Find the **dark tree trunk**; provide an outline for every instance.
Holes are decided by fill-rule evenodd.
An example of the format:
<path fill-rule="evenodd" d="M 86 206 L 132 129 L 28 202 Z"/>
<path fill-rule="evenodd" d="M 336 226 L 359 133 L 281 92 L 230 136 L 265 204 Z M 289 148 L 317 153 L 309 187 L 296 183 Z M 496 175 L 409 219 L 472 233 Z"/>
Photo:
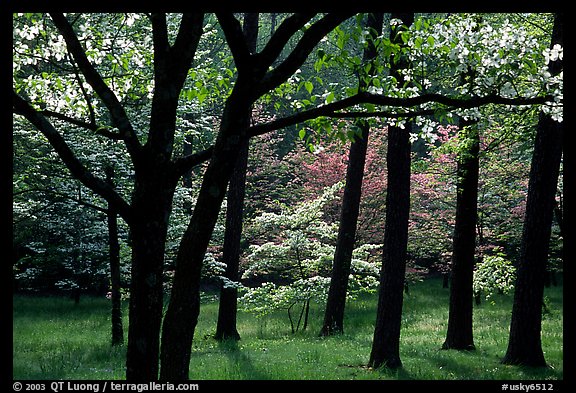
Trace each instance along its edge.
<path fill-rule="evenodd" d="M 546 363 L 541 345 L 541 327 L 545 269 L 547 260 L 559 170 L 562 154 L 563 124 L 552 120 L 549 115 L 541 113 L 538 124 L 530 173 L 525 218 L 522 237 L 520 256 L 518 265 L 508 347 L 502 362 L 506 364 L 515 364 L 536 367 L 545 367 Z M 556 15 L 552 35 L 552 45 L 563 43 L 562 23 L 561 16 Z M 550 62 L 549 68 L 552 75 L 556 75 L 563 69 L 560 61 Z"/>
<path fill-rule="evenodd" d="M 552 213 L 561 156 L 561 144 L 562 124 L 553 121 L 546 115 L 541 115 L 537 132 L 535 148 L 533 156 L 524 226 L 522 238 L 520 258 L 518 266 L 508 348 L 503 362 L 507 364 L 519 364 L 538 367 L 546 365 L 541 344 L 541 318 L 544 286 L 551 228 Z"/>
<path fill-rule="evenodd" d="M 111 301 L 112 305 L 111 316 L 112 325 L 111 334 L 111 341 L 113 346 L 123 344 L 124 340 L 122 317 L 121 292 L 120 257 L 120 247 L 118 239 L 118 231 L 117 214 L 114 208 L 109 204 L 107 212 L 107 217 L 109 244 L 110 275 L 111 293 Z M 106 175 L 106 181 L 114 188 L 114 170 L 112 166 L 105 167 Z"/>
<path fill-rule="evenodd" d="M 200 310 L 200 278 L 203 261 L 226 191 L 230 179 L 241 148 L 243 136 L 239 135 L 239 131 L 247 129 L 251 105 L 249 97 L 234 92 L 228 101 L 224 111 L 222 124 L 210 163 L 205 172 L 201 188 L 191 221 L 181 240 L 176 261 L 176 268 L 170 300 L 163 323 L 161 352 L 160 356 L 161 366 L 160 379 L 165 380 L 187 380 L 192 341 Z"/>
<path fill-rule="evenodd" d="M 457 161 L 457 196 L 456 217 L 453 241 L 452 268 L 451 277 L 449 315 L 447 335 L 442 347 L 444 349 L 471 350 L 475 348 L 473 338 L 473 278 L 476 234 L 478 181 L 479 171 L 479 134 L 476 126 L 469 122 L 460 121 L 460 137 L 464 142 L 467 148 L 460 152 Z"/>
<path fill-rule="evenodd" d="M 405 130 L 395 127 L 388 127 L 388 151 L 387 155 L 388 181 L 388 187 L 386 201 L 386 215 L 382 266 L 376 324 L 369 364 L 374 368 L 384 367 L 395 368 L 402 366 L 399 351 L 399 346 L 407 250 L 410 195 L 410 150 L 409 133 L 411 127 L 407 126 Z"/>
<path fill-rule="evenodd" d="M 239 281 L 239 264 L 241 249 L 241 238 L 243 222 L 246 177 L 249 149 L 249 139 L 244 139 L 241 144 L 238 159 L 231 178 L 228 191 L 226 218 L 226 225 L 223 249 L 223 261 L 226 265 L 225 278 L 235 282 Z M 223 286 L 220 292 L 220 297 L 217 327 L 215 337 L 218 340 L 230 339 L 239 340 L 240 336 L 237 330 L 237 289 Z M 255 52 L 257 42 L 259 13 L 245 13 L 243 31 L 252 54 Z"/>
<path fill-rule="evenodd" d="M 372 347 L 369 361 L 369 365 L 374 368 L 386 367 L 391 368 L 397 368 L 402 366 L 399 350 L 407 251 L 409 210 L 410 206 L 410 159 L 411 145 L 409 139 L 411 128 L 411 123 L 407 123 L 405 129 L 392 126 L 388 128 L 387 169 L 388 186 L 386 200 L 386 218 L 385 225 L 382 264 L 376 322 Z M 406 59 L 400 58 L 398 62 L 390 71 L 397 79 L 401 83 L 404 77 L 397 71 L 408 66 Z M 412 25 L 414 18 L 414 13 L 402 14 L 392 13 L 391 18 L 396 18 L 401 20 L 405 26 Z M 391 30 L 391 40 L 399 44 L 403 43 L 397 30 Z"/>
<path fill-rule="evenodd" d="M 362 137 L 351 144 L 346 178 L 346 185 L 344 191 L 339 229 L 325 313 L 323 326 L 320 333 L 321 337 L 339 333 L 343 333 L 343 325 L 344 313 L 352 255 L 356 237 L 357 221 L 359 213 L 362 183 L 368 139 L 369 127 L 367 123 L 363 123 L 362 132 Z"/>
<path fill-rule="evenodd" d="M 155 176 L 137 176 L 133 198 L 134 211 L 141 214 L 135 214 L 134 221 L 130 226 L 132 243 L 132 264 L 130 296 L 126 379 L 132 381 L 153 381 L 158 379 L 159 339 L 163 307 L 163 271 L 165 244 L 173 194 L 176 182 L 167 185 L 165 172 L 158 170 Z M 155 173 L 150 169 L 142 172 L 149 174 Z"/>
<path fill-rule="evenodd" d="M 228 279 L 235 282 L 239 281 L 239 265 L 243 215 L 244 206 L 246 171 L 248 158 L 249 144 L 249 140 L 245 139 L 242 143 L 237 163 L 230 183 L 228 192 L 226 218 L 226 225 L 223 250 L 223 261 L 226 265 L 225 276 Z M 217 327 L 215 337 L 218 340 L 232 339 L 239 340 L 240 336 L 237 330 L 237 289 L 223 286 L 220 292 L 220 297 Z"/>
<path fill-rule="evenodd" d="M 357 126 L 361 129 L 362 136 L 351 143 L 346 178 L 346 183 L 343 196 L 340 223 L 326 307 L 323 326 L 320 333 L 321 336 L 327 336 L 336 333 L 343 333 L 344 312 L 353 250 L 355 243 L 358 217 L 360 208 L 361 194 L 365 162 L 369 136 L 369 124 L 364 121 L 358 121 Z M 383 14 L 368 14 L 367 25 L 374 37 L 382 32 Z M 369 45 L 364 51 L 364 62 L 371 61 L 376 55 L 375 45 Z M 359 87 L 364 88 L 368 85 L 364 80 L 360 80 Z"/>

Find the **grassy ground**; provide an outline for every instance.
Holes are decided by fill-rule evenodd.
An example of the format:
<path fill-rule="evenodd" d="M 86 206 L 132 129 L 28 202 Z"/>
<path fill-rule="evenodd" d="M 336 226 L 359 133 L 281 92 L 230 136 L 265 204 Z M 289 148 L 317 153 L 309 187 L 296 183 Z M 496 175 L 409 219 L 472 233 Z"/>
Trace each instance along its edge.
<path fill-rule="evenodd" d="M 485 302 L 474 310 L 475 351 L 465 352 L 440 350 L 445 335 L 448 310 L 448 290 L 442 289 L 439 280 L 428 280 L 412 287 L 409 295 L 405 297 L 400 351 L 404 367 L 396 371 L 375 371 L 366 367 L 371 347 L 376 305 L 375 297 L 368 297 L 348 303 L 344 335 L 326 338 L 318 337 L 323 315 L 320 307 L 312 307 L 308 331 L 291 334 L 287 315 L 279 313 L 260 319 L 248 314 L 239 313 L 238 328 L 243 340 L 220 343 L 211 338 L 215 330 L 218 306 L 216 301 L 206 302 L 203 306 L 193 345 L 190 378 L 196 380 L 353 380 L 385 379 L 390 380 L 453 380 L 457 379 L 528 380 L 563 379 L 563 339 L 562 286 L 547 288 L 545 293 L 550 314 L 544 315 L 542 340 L 549 368 L 535 369 L 502 365 L 500 361 L 506 351 L 512 296 L 497 296 L 495 305 Z M 124 379 L 125 347 L 110 347 L 110 303 L 105 299 L 85 298 L 77 305 L 67 298 L 33 298 L 16 296 L 13 301 L 13 379 Z"/>

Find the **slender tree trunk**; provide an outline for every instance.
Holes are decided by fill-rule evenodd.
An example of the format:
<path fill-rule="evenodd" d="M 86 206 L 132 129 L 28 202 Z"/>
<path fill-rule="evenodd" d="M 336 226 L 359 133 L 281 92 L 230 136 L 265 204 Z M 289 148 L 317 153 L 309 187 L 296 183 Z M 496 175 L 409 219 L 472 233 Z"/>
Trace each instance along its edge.
<path fill-rule="evenodd" d="M 120 260 L 120 248 L 118 240 L 118 233 L 117 214 L 113 207 L 109 204 L 107 212 L 107 218 L 109 241 L 110 274 L 111 292 L 111 300 L 112 306 L 111 315 L 112 327 L 111 334 L 112 345 L 123 345 L 124 339 L 122 316 L 121 287 Z M 114 170 L 112 166 L 105 167 L 106 175 L 106 181 L 114 188 Z"/>
<path fill-rule="evenodd" d="M 342 206 L 338 236 L 335 253 L 323 325 L 320 335 L 324 336 L 343 332 L 344 313 L 352 256 L 356 238 L 357 223 L 360 209 L 361 193 L 370 126 L 366 121 L 358 121 L 357 124 L 363 135 L 351 143 Z M 383 14 L 369 14 L 366 25 L 374 37 L 382 32 Z M 364 51 L 364 62 L 372 60 L 376 55 L 376 49 L 372 43 Z M 367 81 L 360 80 L 359 85 L 361 89 L 367 86 Z"/>
<path fill-rule="evenodd" d="M 563 124 L 552 120 L 549 115 L 541 113 L 538 124 L 530 173 L 526 209 L 521 246 L 520 257 L 518 265 L 508 347 L 502 362 L 506 364 L 516 364 L 537 367 L 545 367 L 546 363 L 541 345 L 541 327 L 545 269 L 547 260 L 559 170 L 562 154 Z M 556 15 L 552 35 L 552 46 L 563 42 L 562 16 Z M 563 69 L 560 61 L 550 62 L 549 68 L 552 75 L 556 75 Z"/>
<path fill-rule="evenodd" d="M 226 218 L 226 225 L 223 249 L 223 261 L 226 265 L 225 278 L 235 282 L 239 281 L 239 265 L 241 249 L 241 239 L 243 220 L 245 193 L 246 173 L 249 150 L 249 139 L 244 139 L 240 146 L 238 159 L 231 178 L 228 191 Z M 219 340 L 230 339 L 239 340 L 240 336 L 237 330 L 237 289 L 223 286 L 220 292 L 219 313 L 215 338 Z M 257 42 L 259 13 L 245 13 L 243 31 L 252 54 L 255 52 Z"/>
<path fill-rule="evenodd" d="M 470 122 L 460 121 L 460 136 L 467 148 L 460 152 L 457 161 L 457 197 L 456 218 L 453 241 L 453 252 L 450 293 L 449 317 L 447 335 L 442 347 L 444 349 L 471 350 L 475 348 L 473 338 L 473 278 L 476 236 L 477 202 L 479 167 L 479 136 L 478 129 Z"/>
<path fill-rule="evenodd" d="M 223 250 L 223 261 L 226 265 L 225 276 L 229 280 L 236 282 L 239 280 L 239 269 L 240 249 L 244 204 L 246 172 L 248 158 L 249 140 L 247 139 L 242 142 L 239 155 L 238 161 L 231 179 L 228 192 L 226 218 L 226 225 Z M 240 336 L 237 330 L 237 289 L 223 286 L 220 292 L 220 297 L 218 319 L 215 337 L 218 340 L 232 339 L 239 340 Z"/>
<path fill-rule="evenodd" d="M 385 367 L 390 368 L 397 368 L 402 366 L 399 350 L 407 251 L 409 211 L 410 205 L 410 159 L 411 145 L 409 139 L 411 128 L 411 123 L 407 123 L 404 129 L 394 126 L 388 127 L 387 170 L 388 186 L 386 200 L 386 214 L 381 275 L 375 330 L 369 364 L 373 368 Z M 391 18 L 396 18 L 401 20 L 405 26 L 412 25 L 414 18 L 414 13 L 404 14 L 392 13 Z M 408 67 L 406 59 L 401 58 L 391 70 L 401 84 L 403 77 L 397 70 Z M 391 30 L 391 40 L 399 44 L 402 42 L 397 30 Z"/>
<path fill-rule="evenodd" d="M 352 256 L 356 237 L 357 221 L 359 213 L 362 183 L 368 140 L 369 127 L 367 123 L 363 123 L 362 132 L 362 137 L 353 142 L 350 148 L 346 179 L 346 184 L 344 191 L 339 229 L 325 313 L 323 326 L 320 333 L 321 337 L 339 333 L 343 333 L 343 327 L 344 313 Z"/>

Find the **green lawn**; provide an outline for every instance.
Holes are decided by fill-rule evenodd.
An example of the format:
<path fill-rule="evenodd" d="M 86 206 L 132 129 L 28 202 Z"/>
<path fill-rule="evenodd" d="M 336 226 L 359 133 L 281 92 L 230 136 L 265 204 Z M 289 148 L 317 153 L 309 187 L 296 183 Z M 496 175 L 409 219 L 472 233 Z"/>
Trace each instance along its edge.
<path fill-rule="evenodd" d="M 320 307 L 312 307 L 307 331 L 292 334 L 286 313 L 278 313 L 262 318 L 243 313 L 239 313 L 238 328 L 242 338 L 239 342 L 218 342 L 211 338 L 215 330 L 218 306 L 217 301 L 206 301 L 203 306 L 193 345 L 190 378 L 194 380 L 354 380 L 386 379 L 441 380 L 471 379 L 514 380 L 528 380 L 563 379 L 563 339 L 562 286 L 547 288 L 545 294 L 550 313 L 544 316 L 542 342 L 549 368 L 538 369 L 501 365 L 500 361 L 506 351 L 512 296 L 496 296 L 494 305 L 486 302 L 474 310 L 475 351 L 465 352 L 440 350 L 445 335 L 448 310 L 448 289 L 442 289 L 439 280 L 427 280 L 411 287 L 410 295 L 405 296 L 401 343 L 401 356 L 405 367 L 396 371 L 375 371 L 366 367 L 371 347 L 376 305 L 376 296 L 366 297 L 348 303 L 344 335 L 326 338 L 317 337 L 324 313 Z M 124 379 L 125 347 L 110 347 L 110 303 L 105 298 L 83 298 L 77 306 L 70 299 L 15 296 L 13 300 L 13 379 Z"/>

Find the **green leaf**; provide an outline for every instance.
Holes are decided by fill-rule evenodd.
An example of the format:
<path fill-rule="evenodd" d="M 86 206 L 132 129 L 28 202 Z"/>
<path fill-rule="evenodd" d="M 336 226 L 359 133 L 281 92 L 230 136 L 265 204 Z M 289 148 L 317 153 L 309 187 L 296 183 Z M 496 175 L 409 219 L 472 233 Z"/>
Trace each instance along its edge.
<path fill-rule="evenodd" d="M 301 140 L 305 140 L 304 139 L 306 135 L 306 131 L 305 129 L 301 129 L 299 132 L 299 137 Z"/>
<path fill-rule="evenodd" d="M 329 104 L 334 101 L 335 96 L 333 92 L 330 92 L 326 97 L 326 103 Z"/>
<path fill-rule="evenodd" d="M 304 86 L 306 90 L 307 90 L 309 94 L 311 94 L 314 86 L 313 86 L 312 82 L 308 81 L 306 81 L 305 83 L 304 81 Z"/>
<path fill-rule="evenodd" d="M 414 40 L 414 45 L 416 49 L 420 49 L 422 45 L 423 41 L 423 38 L 419 37 L 416 37 L 415 42 Z"/>

